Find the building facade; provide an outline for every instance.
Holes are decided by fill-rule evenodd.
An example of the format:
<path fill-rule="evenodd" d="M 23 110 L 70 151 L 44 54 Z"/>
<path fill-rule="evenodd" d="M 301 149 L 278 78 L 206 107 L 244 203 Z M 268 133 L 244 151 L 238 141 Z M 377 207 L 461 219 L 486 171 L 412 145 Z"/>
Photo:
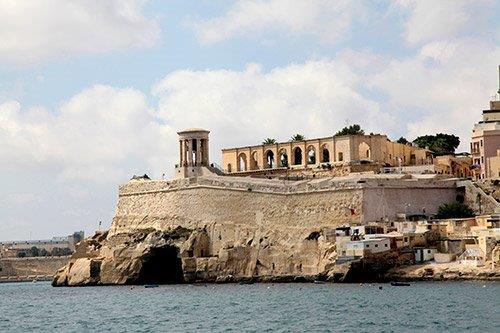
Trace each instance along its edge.
<path fill-rule="evenodd" d="M 430 151 L 413 146 L 390 141 L 386 135 L 375 134 L 371 135 L 354 135 L 336 136 L 298 141 L 281 142 L 276 144 L 231 148 L 222 150 L 222 166 L 227 173 L 246 174 L 257 173 L 268 170 L 289 169 L 293 170 L 316 169 L 330 169 L 351 164 L 374 165 L 379 170 L 381 166 L 396 166 L 432 164 L 432 156 Z"/>
<path fill-rule="evenodd" d="M 471 151 L 473 160 L 474 176 L 475 179 L 500 178 L 500 150 L 500 101 L 490 101 L 490 110 L 484 110 L 482 115 L 483 120 L 476 124 L 474 126 L 471 139 Z"/>

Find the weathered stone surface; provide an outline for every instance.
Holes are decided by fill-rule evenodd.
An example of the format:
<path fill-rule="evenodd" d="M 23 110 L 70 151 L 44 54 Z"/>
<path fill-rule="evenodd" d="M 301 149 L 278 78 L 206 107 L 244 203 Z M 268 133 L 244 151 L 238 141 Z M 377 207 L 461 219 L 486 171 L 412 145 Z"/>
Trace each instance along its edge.
<path fill-rule="evenodd" d="M 384 280 L 403 281 L 418 281 L 423 280 L 440 281 L 447 280 L 451 281 L 458 280 L 483 280 L 500 281 L 500 267 L 492 268 L 491 266 L 477 267 L 469 267 L 462 265 L 458 262 L 438 264 L 434 263 L 428 263 L 417 265 L 396 267 L 388 271 L 384 276 Z"/>
<path fill-rule="evenodd" d="M 440 204 L 455 199 L 455 183 L 432 180 L 409 180 L 388 176 L 387 179 L 372 178 L 322 179 L 292 182 L 231 177 L 203 177 L 170 181 L 132 181 L 120 187 L 119 198 L 115 216 L 109 233 L 100 233 L 82 242 L 70 263 L 58 272 L 53 285 L 166 283 L 208 281 L 296 281 L 321 279 L 340 281 L 350 270 L 349 266 L 333 269 L 337 256 L 334 229 L 340 225 L 380 219 L 381 215 L 405 210 L 402 202 L 411 202 L 411 207 L 425 207 L 430 212 Z M 92 259 L 91 263 L 100 263 L 97 276 L 89 273 L 91 264 L 82 261 L 75 266 L 77 259 Z"/>

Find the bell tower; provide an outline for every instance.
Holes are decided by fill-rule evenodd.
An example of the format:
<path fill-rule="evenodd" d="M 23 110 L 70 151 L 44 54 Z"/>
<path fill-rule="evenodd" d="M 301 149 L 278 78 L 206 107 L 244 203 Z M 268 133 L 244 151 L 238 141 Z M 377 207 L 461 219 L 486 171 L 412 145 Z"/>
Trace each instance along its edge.
<path fill-rule="evenodd" d="M 178 132 L 179 140 L 179 163 L 175 167 L 175 178 L 183 178 L 196 177 L 211 174 L 208 167 L 210 166 L 209 157 L 209 131 L 199 128 L 193 128 Z"/>

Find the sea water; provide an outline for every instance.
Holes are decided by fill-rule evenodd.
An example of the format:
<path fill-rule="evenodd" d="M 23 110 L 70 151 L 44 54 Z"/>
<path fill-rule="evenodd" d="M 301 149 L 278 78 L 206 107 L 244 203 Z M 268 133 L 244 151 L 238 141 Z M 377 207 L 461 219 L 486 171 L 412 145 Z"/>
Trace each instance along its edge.
<path fill-rule="evenodd" d="M 141 286 L 110 286 L 100 287 L 54 288 L 48 283 L 32 283 L 0 284 L 0 332 L 183 332 L 330 332 L 500 332 L 500 283 L 490 282 L 426 282 L 412 283 L 410 287 L 396 287 L 389 284 L 269 284 L 241 285 L 237 284 L 167 285 L 156 288 L 145 288 Z"/>

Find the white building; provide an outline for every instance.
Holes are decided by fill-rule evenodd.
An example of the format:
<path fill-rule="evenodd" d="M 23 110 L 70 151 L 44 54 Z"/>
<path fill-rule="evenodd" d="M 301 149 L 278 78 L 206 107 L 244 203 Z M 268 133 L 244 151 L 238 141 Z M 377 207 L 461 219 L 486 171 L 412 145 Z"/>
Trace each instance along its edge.
<path fill-rule="evenodd" d="M 378 253 L 388 251 L 390 250 L 390 239 L 386 238 L 374 238 L 370 239 L 367 239 L 355 241 L 348 242 L 346 245 L 346 256 L 355 257 L 364 257 L 368 253 Z"/>

